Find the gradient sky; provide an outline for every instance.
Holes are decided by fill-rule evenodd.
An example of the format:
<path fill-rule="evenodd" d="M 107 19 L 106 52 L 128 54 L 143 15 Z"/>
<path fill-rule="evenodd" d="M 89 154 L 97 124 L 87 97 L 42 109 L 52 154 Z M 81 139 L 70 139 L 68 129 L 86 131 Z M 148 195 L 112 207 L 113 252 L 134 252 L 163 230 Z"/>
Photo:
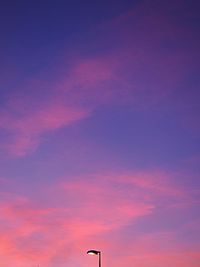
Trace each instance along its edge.
<path fill-rule="evenodd" d="M 83 1 L 79 0 L 69 1 L 54 0 L 16 1 L 6 0 L 0 7 L 0 216 L 0 267 L 60 267 L 89 267 L 98 266 L 97 258 L 86 255 L 88 249 L 102 250 L 103 267 L 200 267 L 200 179 L 200 119 L 200 49 L 200 6 L 199 1 L 189 0 L 163 0 Z"/>

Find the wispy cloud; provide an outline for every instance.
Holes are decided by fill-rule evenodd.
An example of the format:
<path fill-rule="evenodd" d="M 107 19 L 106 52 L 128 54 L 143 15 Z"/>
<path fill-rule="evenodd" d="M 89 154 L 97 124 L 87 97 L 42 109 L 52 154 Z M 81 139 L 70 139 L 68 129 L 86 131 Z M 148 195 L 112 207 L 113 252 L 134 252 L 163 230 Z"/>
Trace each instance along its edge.
<path fill-rule="evenodd" d="M 23 196 L 6 193 L 1 195 L 0 210 L 1 215 L 0 232 L 2 241 L 0 254 L 4 262 L 10 267 L 14 261 L 19 266 L 25 266 L 28 262 L 34 265 L 37 261 L 48 266 L 52 266 L 59 263 L 60 265 L 73 262 L 78 253 L 82 253 L 92 246 L 96 246 L 104 250 L 119 252 L 117 266 L 119 266 L 125 261 L 129 267 L 133 260 L 140 266 L 147 266 L 147 263 L 157 266 L 166 259 L 167 255 L 173 257 L 178 267 L 184 267 L 180 261 L 182 256 L 188 248 L 186 243 L 182 244 L 178 233 L 191 230 L 190 223 L 179 223 L 177 231 L 161 227 L 157 221 L 161 208 L 169 213 L 169 209 L 173 209 L 175 214 L 181 207 L 171 207 L 171 202 L 176 203 L 188 201 L 190 193 L 185 191 L 173 182 L 174 174 L 158 170 L 159 171 L 107 173 L 60 178 L 53 186 L 45 186 L 46 196 L 51 198 L 51 203 L 42 204 L 39 199 L 37 201 Z M 145 220 L 146 224 L 149 220 L 159 226 L 159 230 L 149 231 L 147 227 L 137 232 L 137 224 Z M 199 257 L 194 247 L 186 253 L 185 260 L 193 262 L 192 266 L 196 267 L 195 262 Z M 89 259 L 79 255 L 77 262 L 82 258 L 82 266 L 93 266 Z M 129 236 L 123 234 L 126 229 L 132 232 Z M 108 264 L 113 260 L 108 255 Z M 162 201 L 167 197 L 168 201 Z M 160 261 L 156 262 L 159 257 Z"/>
<path fill-rule="evenodd" d="M 168 6 L 158 3 L 154 6 L 146 1 L 134 9 L 98 27 L 86 37 L 86 41 L 90 47 L 91 53 L 85 52 L 85 45 L 69 49 L 73 53 L 68 53 L 68 62 L 58 62 L 54 69 L 46 70 L 37 74 L 24 83 L 22 87 L 14 90 L 23 92 L 17 100 L 10 95 L 10 104 L 5 103 L 5 109 L 0 110 L 0 127 L 5 130 L 7 135 L 13 135 L 13 139 L 6 144 L 6 148 L 13 154 L 20 156 L 36 149 L 41 141 L 44 133 L 67 126 L 88 116 L 88 110 L 91 112 L 102 105 L 129 104 L 133 106 L 147 109 L 165 102 L 171 94 L 178 94 L 180 86 L 184 85 L 187 74 L 197 65 L 196 49 L 197 43 L 195 32 L 181 24 L 177 24 L 174 14 L 181 15 L 174 4 Z M 28 106 L 23 95 L 29 94 Z M 36 97 L 40 104 L 32 105 Z M 13 110 L 12 101 L 17 107 Z M 95 47 L 100 48 L 97 52 Z M 190 118 L 194 117 L 192 112 Z M 195 126 L 197 121 L 195 118 Z"/>
<path fill-rule="evenodd" d="M 37 148 L 43 137 L 46 133 L 63 128 L 90 115 L 86 110 L 79 108 L 75 108 L 63 105 L 62 103 L 51 103 L 43 106 L 38 109 L 32 109 L 25 110 L 21 113 L 21 106 L 16 106 L 16 113 L 12 114 L 8 109 L 1 113 L 3 114 L 0 119 L 0 127 L 5 131 L 7 135 L 11 137 L 8 142 L 5 146 L 8 151 L 17 156 L 22 156 L 27 154 L 28 152 L 33 151 Z"/>

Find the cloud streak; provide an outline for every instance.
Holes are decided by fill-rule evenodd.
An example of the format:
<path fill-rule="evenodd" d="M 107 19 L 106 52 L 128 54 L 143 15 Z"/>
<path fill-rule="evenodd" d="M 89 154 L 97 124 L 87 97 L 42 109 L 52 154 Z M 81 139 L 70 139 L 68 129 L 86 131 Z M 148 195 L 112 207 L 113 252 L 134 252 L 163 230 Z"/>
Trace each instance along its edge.
<path fill-rule="evenodd" d="M 86 41 L 91 46 L 91 52 L 87 53 L 83 47 L 77 47 L 70 50 L 72 55 L 68 54 L 67 59 L 70 63 L 62 62 L 56 65 L 54 71 L 46 70 L 33 77 L 23 84 L 23 90 L 18 88 L 18 91 L 23 91 L 26 96 L 29 92 L 28 100 L 21 94 L 20 98 L 11 97 L 5 108 L 0 110 L 0 127 L 5 130 L 7 135 L 13 135 L 12 141 L 9 140 L 6 149 L 17 156 L 22 156 L 31 151 L 35 151 L 41 142 L 43 134 L 68 126 L 73 122 L 83 119 L 102 105 L 128 105 L 148 110 L 167 101 L 169 97 L 178 93 L 179 87 L 184 84 L 187 73 L 195 67 L 197 62 L 196 54 L 194 53 L 196 45 L 195 32 L 181 24 L 177 25 L 174 12 L 181 16 L 174 5 L 165 6 L 158 3 L 154 7 L 146 1 L 136 8 L 96 28 L 96 30 L 87 36 Z M 34 106 L 35 99 L 41 103 Z M 94 48 L 99 47 L 98 54 Z"/>
<path fill-rule="evenodd" d="M 141 172 L 135 173 L 91 175 L 88 177 L 73 177 L 73 179 L 63 178 L 52 188 L 46 188 L 46 192 L 52 196 L 52 201 L 56 201 L 54 205 L 43 205 L 38 201 L 32 200 L 22 196 L 8 195 L 1 196 L 0 210 L 1 214 L 0 228 L 1 240 L 1 257 L 7 266 L 11 266 L 15 261 L 16 266 L 25 266 L 29 263 L 34 265 L 37 261 L 48 266 L 53 266 L 59 262 L 63 267 L 67 262 L 70 263 L 76 256 L 77 250 L 83 251 L 92 245 L 100 246 L 103 250 L 114 251 L 123 250 L 124 256 L 119 256 L 117 267 L 125 261 L 129 267 L 133 260 L 139 266 L 146 266 L 148 262 L 157 264 L 157 266 L 166 259 L 166 255 L 170 255 L 176 259 L 177 266 L 184 267 L 180 260 L 186 247 L 182 247 L 176 245 L 177 239 L 173 232 L 157 233 L 149 234 L 144 231 L 139 235 L 132 230 L 135 237 L 133 242 L 131 236 L 127 238 L 123 237 L 119 243 L 115 241 L 116 237 L 120 239 L 123 232 L 127 227 L 136 228 L 137 221 L 157 215 L 161 202 L 164 210 L 170 204 L 161 201 L 166 195 L 174 201 L 179 201 L 186 198 L 182 190 L 174 187 L 170 182 L 171 176 L 160 172 Z M 166 181 L 168 184 L 167 191 L 160 187 L 152 186 L 151 181 L 151 177 L 156 177 L 157 181 Z M 186 260 L 193 262 L 199 257 L 195 250 L 187 253 Z M 168 251 L 173 243 L 175 248 L 180 247 L 181 251 Z M 87 259 L 83 259 L 83 266 L 92 265 Z M 133 255 L 129 257 L 124 250 L 125 246 L 127 251 Z M 122 249 L 120 243 L 127 242 Z M 102 242 L 102 235 L 108 241 Z M 112 257 L 107 257 L 110 262 Z M 159 195 L 153 193 L 159 191 Z M 178 191 L 183 193 L 177 195 Z M 196 263 L 192 263 L 194 267 Z"/>
<path fill-rule="evenodd" d="M 63 105 L 60 103 L 52 103 L 52 104 L 44 106 L 39 109 L 20 112 L 21 113 L 19 116 L 13 115 L 8 111 L 3 112 L 2 111 L 3 115 L 0 119 L 0 124 L 2 129 L 7 133 L 12 136 L 10 142 L 6 145 L 6 149 L 13 154 L 17 156 L 22 156 L 27 154 L 28 152 L 33 151 L 37 148 L 43 137 L 46 133 L 61 129 L 68 126 L 77 121 L 89 116 L 89 114 L 86 110 L 79 108 L 68 107 Z M 17 111 L 18 110 L 18 106 L 16 106 Z"/>

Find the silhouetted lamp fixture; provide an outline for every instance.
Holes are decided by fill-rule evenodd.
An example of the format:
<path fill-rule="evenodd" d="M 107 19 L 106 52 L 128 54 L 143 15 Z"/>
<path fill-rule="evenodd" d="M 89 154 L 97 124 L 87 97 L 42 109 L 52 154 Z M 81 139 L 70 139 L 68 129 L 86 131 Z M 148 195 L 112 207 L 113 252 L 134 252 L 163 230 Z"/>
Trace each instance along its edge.
<path fill-rule="evenodd" d="M 87 251 L 87 254 L 92 255 L 98 255 L 99 257 L 99 267 L 101 267 L 101 252 L 96 250 L 91 250 Z"/>

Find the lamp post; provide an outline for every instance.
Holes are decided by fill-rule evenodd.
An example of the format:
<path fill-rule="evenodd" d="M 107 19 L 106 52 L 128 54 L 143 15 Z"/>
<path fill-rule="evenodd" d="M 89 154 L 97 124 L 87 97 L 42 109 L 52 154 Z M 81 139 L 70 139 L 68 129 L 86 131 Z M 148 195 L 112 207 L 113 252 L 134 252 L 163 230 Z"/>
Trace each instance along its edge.
<path fill-rule="evenodd" d="M 99 267 L 101 267 L 101 251 L 94 250 L 91 250 L 87 251 L 87 254 L 92 255 L 98 255 L 99 257 Z"/>

